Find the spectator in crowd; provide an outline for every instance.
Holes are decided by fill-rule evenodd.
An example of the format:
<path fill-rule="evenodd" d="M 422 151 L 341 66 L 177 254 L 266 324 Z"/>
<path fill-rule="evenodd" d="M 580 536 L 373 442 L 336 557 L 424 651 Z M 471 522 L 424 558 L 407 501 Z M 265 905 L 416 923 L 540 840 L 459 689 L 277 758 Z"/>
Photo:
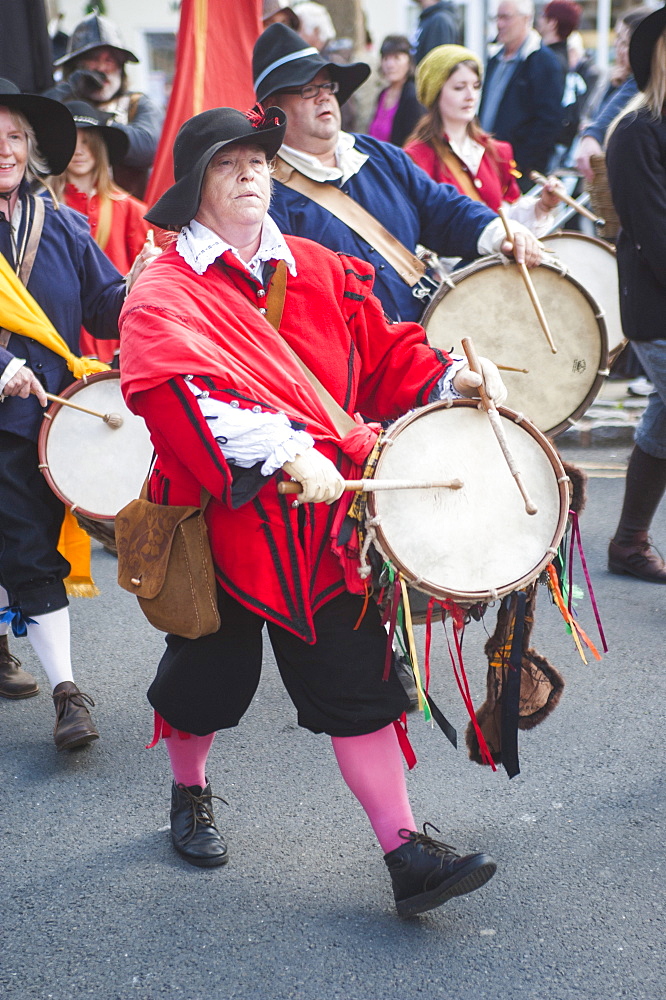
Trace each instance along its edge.
<path fill-rule="evenodd" d="M 559 60 L 542 41 L 537 31 L 533 29 L 534 0 L 501 0 L 497 12 L 497 40 L 502 48 L 489 60 L 480 109 L 480 123 L 485 131 L 512 145 L 519 170 L 523 174 L 519 185 L 524 192 L 532 185 L 529 175 L 532 170 L 547 173 L 561 127 L 562 115 L 561 106 L 565 73 Z"/>
<path fill-rule="evenodd" d="M 664 332 L 664 313 L 666 309 L 666 120 L 664 109 L 666 90 L 666 6 L 646 16 L 634 30 L 629 49 L 630 64 L 640 93 L 627 106 L 622 117 L 612 125 L 607 142 L 607 166 L 612 198 L 621 223 L 617 248 L 622 326 L 653 386 L 648 405 L 636 430 L 635 443 L 627 470 L 623 505 L 619 524 L 609 548 L 609 568 L 613 573 L 626 574 L 654 583 L 666 583 L 666 563 L 651 544 L 648 533 L 655 513 L 666 491 L 666 336 Z"/>
<path fill-rule="evenodd" d="M 289 5 L 289 0 L 263 0 L 262 18 L 263 28 L 266 29 L 270 24 L 277 23 L 284 23 L 298 32 L 300 25 L 300 20 L 298 16 Z"/>
<path fill-rule="evenodd" d="M 650 12 L 650 7 L 641 6 L 627 12 L 616 22 L 615 55 L 615 65 L 606 84 L 602 88 L 592 121 L 583 130 L 576 152 L 575 166 L 588 182 L 594 181 L 594 174 L 591 168 L 590 157 L 603 155 L 603 145 L 608 128 L 612 122 L 638 92 L 629 61 L 629 45 L 634 30 Z"/>
<path fill-rule="evenodd" d="M 308 44 L 321 52 L 336 36 L 336 31 L 329 12 L 322 4 L 306 0 L 293 6 L 300 22 L 299 34 Z"/>
<path fill-rule="evenodd" d="M 569 71 L 577 73 L 584 81 L 586 89 L 580 108 L 581 121 L 588 113 L 593 93 L 595 92 L 601 72 L 595 60 L 594 54 L 585 48 L 583 37 L 579 31 L 572 31 L 567 40 L 567 47 Z"/>
<path fill-rule="evenodd" d="M 116 182 L 136 197 L 143 197 L 150 167 L 153 162 L 163 122 L 163 113 L 147 95 L 129 90 L 125 67 L 126 62 L 138 62 L 137 56 L 125 48 L 117 26 L 105 17 L 94 13 L 85 17 L 75 28 L 69 40 L 67 53 L 54 64 L 63 67 L 64 80 L 47 92 L 46 96 L 64 102 L 82 100 L 111 115 L 110 126 L 123 131 L 129 140 L 127 153 L 122 163 L 117 165 L 115 173 Z"/>
<path fill-rule="evenodd" d="M 380 51 L 382 76 L 389 85 L 379 93 L 375 113 L 367 129 L 368 134 L 378 139 L 402 146 L 424 112 L 424 107 L 417 101 L 414 79 L 414 68 L 409 40 L 402 35 L 389 35 L 384 39 Z"/>
<path fill-rule="evenodd" d="M 562 101 L 562 119 L 561 128 L 557 141 L 555 154 L 550 166 L 552 170 L 566 162 L 568 152 L 578 132 L 581 116 L 581 110 L 587 90 L 587 86 L 583 78 L 569 67 L 568 39 L 574 29 L 578 29 L 583 9 L 572 0 L 551 0 L 544 8 L 538 19 L 537 25 L 543 41 L 560 60 L 565 76 L 565 83 Z"/>
<path fill-rule="evenodd" d="M 434 47 L 446 44 L 457 44 L 460 40 L 460 34 L 457 5 L 449 0 L 415 0 L 423 8 L 420 15 L 416 39 L 416 46 L 414 58 L 417 65 Z"/>

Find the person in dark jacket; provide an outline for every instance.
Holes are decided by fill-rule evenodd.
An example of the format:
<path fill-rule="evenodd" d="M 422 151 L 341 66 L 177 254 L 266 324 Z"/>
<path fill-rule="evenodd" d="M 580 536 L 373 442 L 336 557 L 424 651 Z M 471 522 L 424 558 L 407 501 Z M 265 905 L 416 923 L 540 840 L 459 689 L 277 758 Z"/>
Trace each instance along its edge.
<path fill-rule="evenodd" d="M 426 110 L 417 100 L 414 78 L 414 68 L 409 40 L 405 36 L 397 35 L 389 35 L 384 40 L 380 49 L 381 61 L 381 74 L 389 85 L 379 93 L 375 112 L 367 130 L 369 135 L 381 140 L 390 142 L 398 146 L 402 146 Z"/>
<path fill-rule="evenodd" d="M 528 175 L 534 170 L 546 173 L 554 151 L 561 125 L 565 73 L 559 60 L 542 41 L 538 33 L 533 29 L 534 5 L 532 0 L 502 0 L 497 11 L 497 40 L 503 47 L 488 62 L 479 115 L 482 128 L 499 139 L 512 145 L 519 170 L 523 175 L 519 183 L 524 192 L 533 185 Z"/>
<path fill-rule="evenodd" d="M 648 534 L 651 522 L 666 490 L 666 335 L 664 331 L 664 314 L 666 310 L 666 118 L 663 110 L 666 93 L 666 6 L 647 16 L 636 28 L 631 39 L 629 57 L 639 93 L 612 128 L 607 141 L 607 168 L 612 197 L 621 225 L 617 246 L 622 326 L 654 388 L 635 434 L 635 443 L 627 469 L 625 495 L 619 524 L 609 547 L 608 564 L 610 572 L 631 575 L 650 582 L 666 583 L 666 562 L 653 548 Z"/>
<path fill-rule="evenodd" d="M 50 681 L 56 713 L 54 740 L 58 750 L 80 747 L 99 737 L 86 706 L 93 701 L 75 685 L 72 674 L 68 604 L 64 581 L 71 567 L 57 549 L 65 507 L 50 489 L 39 467 L 37 440 L 47 399 L 45 391 L 56 395 L 73 382 L 74 367 L 85 373 L 96 368 L 71 357 L 78 354 L 79 334 L 82 323 L 99 338 L 118 338 L 118 316 L 125 297 L 125 282 L 91 237 L 87 219 L 64 205 L 30 193 L 30 183 L 64 171 L 76 147 L 76 128 L 70 111 L 62 104 L 40 96 L 22 94 L 12 82 L 0 79 L 0 252 L 4 269 L 12 268 L 56 329 L 71 354 L 66 359 L 35 330 L 31 338 L 12 332 L 12 294 L 7 277 L 3 278 L 2 301 L 6 330 L 0 331 L 0 567 L 0 696 L 15 699 L 38 694 L 37 683 L 8 651 L 7 636 L 9 625 L 16 636 L 27 636 Z"/>
<path fill-rule="evenodd" d="M 62 102 L 83 101 L 114 117 L 110 126 L 122 130 L 129 141 L 127 154 L 114 169 L 114 179 L 118 185 L 138 199 L 143 198 L 150 168 L 153 163 L 163 123 L 163 112 L 148 96 L 129 89 L 125 68 L 127 62 L 138 63 L 137 57 L 125 47 L 116 25 L 105 17 L 93 12 L 86 16 L 76 27 L 69 40 L 66 54 L 53 64 L 63 68 L 64 80 L 46 92 L 45 96 Z"/>
<path fill-rule="evenodd" d="M 460 34 L 457 10 L 457 5 L 447 0 L 415 0 L 420 4 L 422 11 L 419 18 L 414 59 L 416 66 L 434 47 L 445 44 L 457 44 L 460 40 Z"/>

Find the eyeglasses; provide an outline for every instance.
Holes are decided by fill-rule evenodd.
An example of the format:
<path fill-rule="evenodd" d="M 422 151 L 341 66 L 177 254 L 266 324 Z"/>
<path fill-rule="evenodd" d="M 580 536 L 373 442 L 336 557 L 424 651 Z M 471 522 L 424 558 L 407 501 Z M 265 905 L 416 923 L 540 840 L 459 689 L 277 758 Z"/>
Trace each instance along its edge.
<path fill-rule="evenodd" d="M 335 94 L 339 92 L 339 81 L 330 81 L 319 84 L 309 84 L 299 88 L 284 88 L 280 92 L 286 94 L 297 94 L 304 100 L 316 98 L 323 89 L 326 93 Z"/>

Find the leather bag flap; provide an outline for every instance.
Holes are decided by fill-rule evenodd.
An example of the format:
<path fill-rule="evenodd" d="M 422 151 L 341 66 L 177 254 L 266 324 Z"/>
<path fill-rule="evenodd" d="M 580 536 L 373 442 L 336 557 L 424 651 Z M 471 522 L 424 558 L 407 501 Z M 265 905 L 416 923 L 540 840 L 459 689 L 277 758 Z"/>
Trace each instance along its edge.
<path fill-rule="evenodd" d="M 143 499 L 137 499 L 132 501 L 117 514 L 115 521 L 116 540 L 118 552 L 118 582 L 121 587 L 139 597 L 153 599 L 159 594 L 164 584 L 172 544 L 179 526 L 190 518 L 200 516 L 202 512 L 199 507 L 159 505 Z"/>

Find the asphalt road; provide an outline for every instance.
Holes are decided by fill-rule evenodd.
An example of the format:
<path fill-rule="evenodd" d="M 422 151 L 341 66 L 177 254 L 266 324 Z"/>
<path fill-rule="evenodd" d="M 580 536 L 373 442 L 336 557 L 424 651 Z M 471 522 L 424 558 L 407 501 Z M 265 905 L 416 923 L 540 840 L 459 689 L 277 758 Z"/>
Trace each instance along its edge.
<path fill-rule="evenodd" d="M 144 621 L 134 600 L 115 586 L 115 560 L 97 546 L 93 573 L 103 593 L 96 601 L 76 600 L 71 607 L 77 681 L 94 696 L 101 740 L 87 749 L 56 755 L 51 739 L 53 708 L 47 693 L 23 702 L 0 701 L 0 832 L 0 994 L 8 1000 L 154 1000 L 288 1000 L 411 1000 L 420 996 L 478 1000 L 665 1000 L 664 903 L 664 616 L 666 588 L 607 574 L 604 553 L 620 507 L 625 450 L 577 453 L 584 463 L 617 467 L 593 470 L 582 528 L 586 551 L 611 650 L 600 663 L 583 664 L 542 588 L 534 644 L 563 671 L 567 684 L 560 706 L 540 727 L 521 735 L 521 774 L 512 780 L 468 761 L 463 747 L 455 752 L 441 734 L 415 717 L 410 732 L 420 763 L 407 779 L 417 818 L 437 824 L 444 839 L 466 850 L 485 849 L 498 860 L 498 874 L 486 887 L 413 921 L 401 922 L 394 914 L 389 878 L 364 815 L 337 773 L 328 740 L 299 730 L 270 656 L 253 709 L 239 728 L 218 738 L 209 764 L 214 791 L 228 799 L 217 815 L 231 845 L 228 867 L 210 872 L 189 867 L 171 851 L 168 830 L 169 775 L 164 749 L 143 750 L 151 734 L 151 715 L 144 697 L 163 641 Z M 462 734 L 467 721 L 441 640 L 435 648 L 433 694 Z M 483 626 L 475 626 L 466 636 L 466 661 L 477 704 L 484 699 Z M 27 668 L 39 672 L 27 641 L 12 641 Z M 652 533 L 666 549 L 666 509 L 661 508 Z M 587 604 L 580 615 L 592 634 L 594 623 Z"/>

